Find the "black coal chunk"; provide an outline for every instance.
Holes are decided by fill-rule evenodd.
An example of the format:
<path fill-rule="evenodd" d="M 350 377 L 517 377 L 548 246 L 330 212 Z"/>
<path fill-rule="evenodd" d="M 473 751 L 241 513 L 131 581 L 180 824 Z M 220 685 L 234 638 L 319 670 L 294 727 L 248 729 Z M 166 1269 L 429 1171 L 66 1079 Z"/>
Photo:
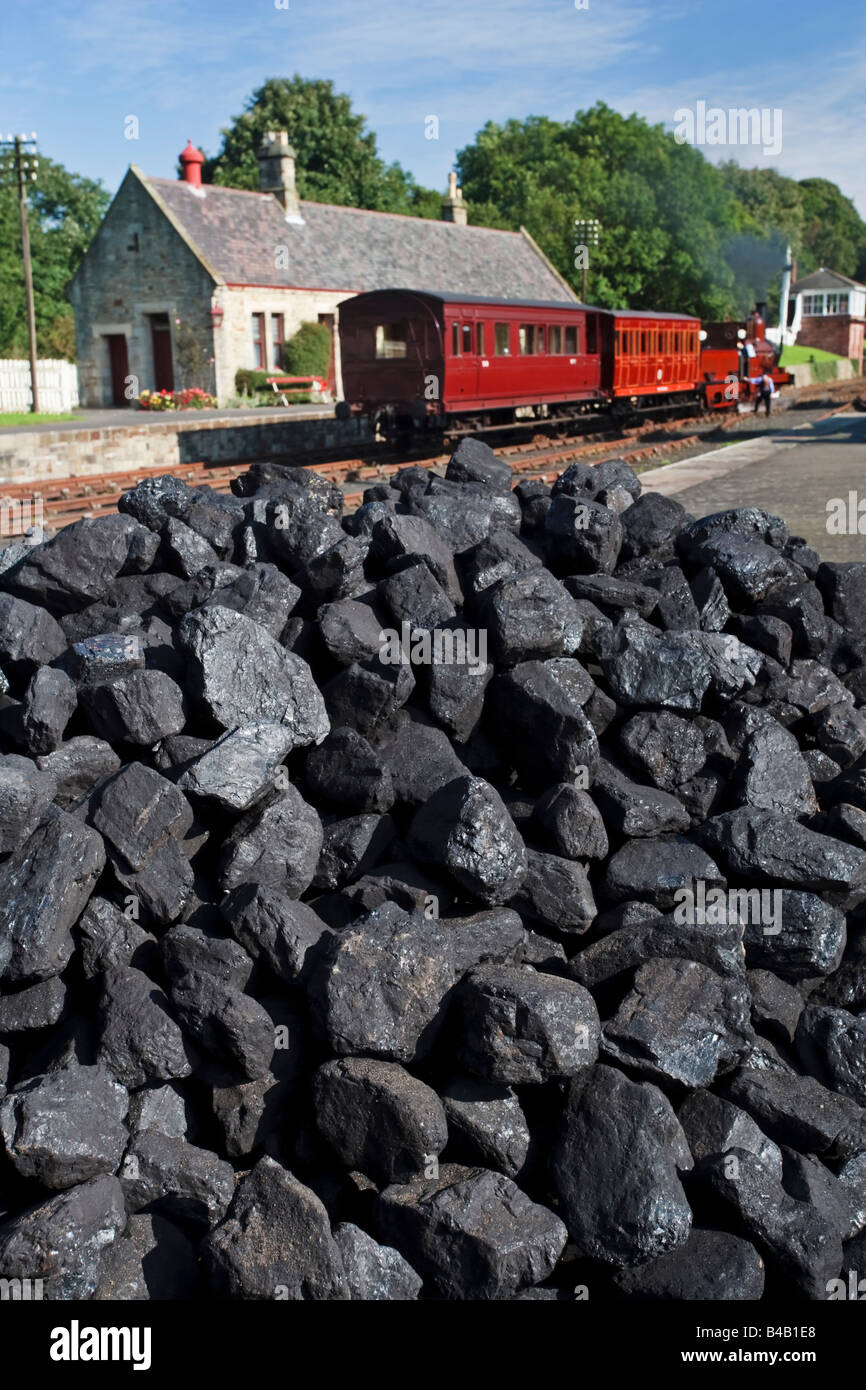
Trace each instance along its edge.
<path fill-rule="evenodd" d="M 567 1232 L 561 1220 L 548 1209 L 532 1201 L 509 1177 L 491 1170 L 443 1164 L 438 1176 L 386 1187 L 376 1205 L 377 1234 L 400 1251 L 438 1297 L 446 1299 L 499 1299 L 543 1281 L 552 1271 L 567 1241 Z"/>
<path fill-rule="evenodd" d="M 641 1265 L 685 1244 L 691 1230 L 692 1216 L 679 1176 L 693 1166 L 686 1138 L 666 1097 L 655 1085 L 633 1082 L 609 1065 L 600 1065 L 569 1081 L 551 1162 L 552 1178 L 571 1241 L 581 1255 L 620 1269 Z"/>

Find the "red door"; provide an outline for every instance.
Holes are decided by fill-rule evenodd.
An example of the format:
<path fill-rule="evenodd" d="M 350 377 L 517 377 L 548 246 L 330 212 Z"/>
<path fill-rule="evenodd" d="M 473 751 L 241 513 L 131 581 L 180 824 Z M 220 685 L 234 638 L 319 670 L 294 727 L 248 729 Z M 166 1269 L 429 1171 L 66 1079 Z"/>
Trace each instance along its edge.
<path fill-rule="evenodd" d="M 158 391 L 164 390 L 170 392 L 174 390 L 174 381 L 170 327 L 167 314 L 152 316 L 151 322 L 154 371 L 154 388 Z"/>
<path fill-rule="evenodd" d="M 130 403 L 125 394 L 129 368 L 127 344 L 125 335 L 121 334 L 106 335 L 109 354 L 111 381 L 112 405 L 126 408 Z"/>

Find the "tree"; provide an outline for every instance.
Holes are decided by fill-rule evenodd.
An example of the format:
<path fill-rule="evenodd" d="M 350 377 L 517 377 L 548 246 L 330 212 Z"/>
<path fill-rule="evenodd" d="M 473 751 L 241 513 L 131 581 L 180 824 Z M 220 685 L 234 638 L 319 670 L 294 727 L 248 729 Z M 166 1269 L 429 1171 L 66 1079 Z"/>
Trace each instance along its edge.
<path fill-rule="evenodd" d="M 257 154 L 267 130 L 286 130 L 296 153 L 296 178 L 299 197 L 314 201 L 422 216 L 439 216 L 441 197 L 420 186 L 396 161 L 387 166 L 377 153 L 375 134 L 367 130 L 365 117 L 352 111 L 350 97 L 335 92 L 331 81 L 304 79 L 297 75 L 290 79 L 270 78 L 252 94 L 244 111 L 222 130 L 223 142 L 219 154 L 204 161 L 203 181 L 238 188 L 257 189 L 259 185 Z"/>
<path fill-rule="evenodd" d="M 541 116 L 486 125 L 473 143 L 458 154 L 458 167 L 472 222 L 515 228 L 524 224 L 560 272 L 579 293 L 582 287 L 582 270 L 575 266 L 575 218 L 597 217 L 602 223 L 601 244 L 589 248 L 589 298 L 606 307 L 676 307 L 712 318 L 728 311 L 736 297 L 736 279 L 720 252 L 724 240 L 736 227 L 735 209 L 716 172 L 693 147 L 678 145 L 661 125 L 651 126 L 636 115 L 625 117 L 600 103 L 563 124 Z"/>
<path fill-rule="evenodd" d="M 110 196 L 101 183 L 73 173 L 44 156 L 39 156 L 38 179 L 28 187 L 28 217 L 32 256 L 37 334 L 40 356 L 74 356 L 74 340 L 70 334 L 69 284 L 108 207 Z M 25 296 L 21 255 L 17 187 L 8 174 L 0 187 L 0 357 L 27 357 L 27 338 Z"/>
<path fill-rule="evenodd" d="M 811 178 L 800 181 L 804 219 L 804 241 L 811 255 L 812 268 L 822 265 L 849 277 L 863 279 L 866 274 L 866 228 L 851 200 L 845 196 L 835 184 L 823 178 Z"/>

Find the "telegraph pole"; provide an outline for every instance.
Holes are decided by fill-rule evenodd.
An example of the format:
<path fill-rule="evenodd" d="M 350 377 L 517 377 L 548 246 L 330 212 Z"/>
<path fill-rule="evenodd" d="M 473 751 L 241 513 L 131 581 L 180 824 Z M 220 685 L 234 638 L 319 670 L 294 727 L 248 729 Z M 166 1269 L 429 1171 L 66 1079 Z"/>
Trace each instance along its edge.
<path fill-rule="evenodd" d="M 36 156 L 36 136 L 34 131 L 29 139 L 24 135 L 10 136 L 0 142 L 0 149 L 11 161 L 18 190 L 21 240 L 28 327 L 32 403 L 31 410 L 34 414 L 38 412 L 37 353 L 35 311 L 29 230 L 26 195 L 27 182 L 36 180 L 38 164 Z"/>

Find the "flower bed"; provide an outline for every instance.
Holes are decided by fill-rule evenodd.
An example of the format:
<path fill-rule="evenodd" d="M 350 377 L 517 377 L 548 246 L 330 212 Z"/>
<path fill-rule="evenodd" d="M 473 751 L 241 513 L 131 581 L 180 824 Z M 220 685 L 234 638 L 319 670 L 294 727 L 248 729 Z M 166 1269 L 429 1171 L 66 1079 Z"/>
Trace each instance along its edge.
<path fill-rule="evenodd" d="M 143 410 L 158 411 L 217 408 L 217 398 L 198 388 L 187 388 L 176 392 L 143 390 L 138 399 L 138 407 Z"/>

